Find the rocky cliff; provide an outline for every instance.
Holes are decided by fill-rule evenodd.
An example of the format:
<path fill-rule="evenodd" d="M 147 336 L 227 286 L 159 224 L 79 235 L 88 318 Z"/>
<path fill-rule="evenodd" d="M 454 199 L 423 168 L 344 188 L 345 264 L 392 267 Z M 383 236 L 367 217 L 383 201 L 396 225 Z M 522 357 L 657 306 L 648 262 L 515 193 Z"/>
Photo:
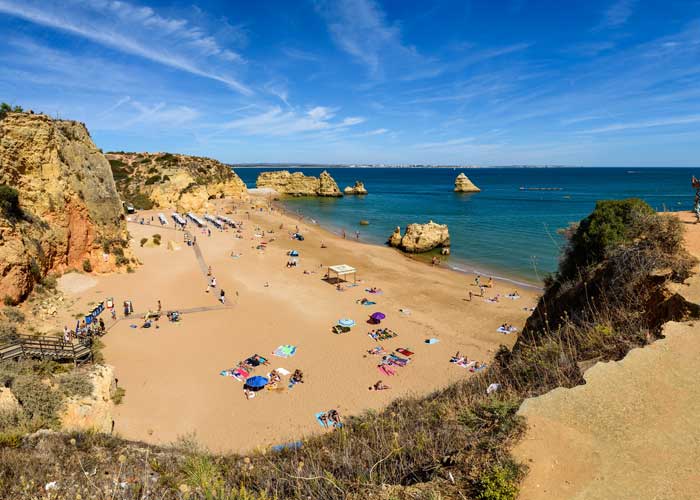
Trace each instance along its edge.
<path fill-rule="evenodd" d="M 280 171 L 264 172 L 259 175 L 256 182 L 257 188 L 270 188 L 281 194 L 285 194 L 295 196 L 315 196 L 338 197 L 343 196 L 335 181 L 328 172 L 323 171 L 318 178 L 311 176 L 307 176 L 300 172 L 289 173 L 291 172 L 284 170 Z"/>
<path fill-rule="evenodd" d="M 369 194 L 364 185 L 362 181 L 356 181 L 354 186 L 347 186 L 344 190 L 344 194 L 349 195 L 364 195 Z"/>
<path fill-rule="evenodd" d="M 125 200 L 134 204 L 136 208 L 148 209 L 154 207 L 170 208 L 185 212 L 189 211 L 200 212 L 208 209 L 208 199 L 227 197 L 247 199 L 247 190 L 245 184 L 230 167 L 214 159 L 177 154 L 163 153 L 124 153 L 118 152 L 105 155 L 110 163 L 118 191 Z"/>
<path fill-rule="evenodd" d="M 467 193 L 472 192 L 481 192 L 480 188 L 473 184 L 469 178 L 463 173 L 461 173 L 456 177 L 455 183 L 454 192 L 463 192 Z"/>
<path fill-rule="evenodd" d="M 449 248 L 450 244 L 450 239 L 448 226 L 435 223 L 431 221 L 426 224 L 409 224 L 406 228 L 406 233 L 402 236 L 400 227 L 397 227 L 388 240 L 389 245 L 410 253 L 422 253 L 437 248 Z"/>
<path fill-rule="evenodd" d="M 61 272 L 69 268 L 82 268 L 105 272 L 129 261 L 123 254 L 128 245 L 126 229 L 121 204 L 108 162 L 93 142 L 84 124 L 72 121 L 54 120 L 47 116 L 24 113 L 10 113 L 0 121 L 0 183 L 17 191 L 19 206 L 16 212 L 0 211 L 0 298 L 10 302 L 22 300 L 32 290 L 33 286 L 50 272 Z"/>

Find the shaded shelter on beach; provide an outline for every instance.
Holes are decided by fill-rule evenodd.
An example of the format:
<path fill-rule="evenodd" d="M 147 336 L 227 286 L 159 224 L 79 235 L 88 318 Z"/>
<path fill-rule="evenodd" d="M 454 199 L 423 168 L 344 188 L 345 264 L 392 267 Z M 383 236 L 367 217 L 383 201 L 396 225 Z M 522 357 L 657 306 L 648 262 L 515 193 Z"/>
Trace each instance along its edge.
<path fill-rule="evenodd" d="M 344 264 L 337 265 L 329 266 L 328 267 L 327 281 L 330 283 L 337 283 L 341 281 L 347 281 L 346 277 L 353 274 L 353 280 L 356 284 L 357 279 L 356 274 L 356 269 L 348 265 Z M 332 278 L 332 273 L 335 273 L 335 278 Z"/>

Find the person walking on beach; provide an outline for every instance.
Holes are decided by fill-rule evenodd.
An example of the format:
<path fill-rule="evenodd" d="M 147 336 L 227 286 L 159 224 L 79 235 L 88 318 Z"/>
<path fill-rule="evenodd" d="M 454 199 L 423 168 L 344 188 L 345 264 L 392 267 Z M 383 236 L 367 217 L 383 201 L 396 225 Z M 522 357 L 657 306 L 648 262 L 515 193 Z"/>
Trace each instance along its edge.
<path fill-rule="evenodd" d="M 212 268 L 210 264 L 208 267 L 207 275 L 209 278 L 212 274 Z"/>
<path fill-rule="evenodd" d="M 356 237 L 356 241 L 357 239 L 359 242 L 360 237 L 360 233 L 361 232 L 357 231 L 355 233 Z"/>
<path fill-rule="evenodd" d="M 344 228 L 342 231 L 342 235 L 343 239 L 346 239 L 346 232 Z"/>
<path fill-rule="evenodd" d="M 469 300 L 471 303 L 473 295 L 471 291 L 469 291 Z"/>
<path fill-rule="evenodd" d="M 225 293 L 223 289 L 220 290 L 220 295 L 219 299 L 222 304 L 225 304 Z"/>
<path fill-rule="evenodd" d="M 480 279 L 481 279 L 480 275 L 477 275 L 475 278 L 474 283 L 476 286 L 480 286 Z"/>

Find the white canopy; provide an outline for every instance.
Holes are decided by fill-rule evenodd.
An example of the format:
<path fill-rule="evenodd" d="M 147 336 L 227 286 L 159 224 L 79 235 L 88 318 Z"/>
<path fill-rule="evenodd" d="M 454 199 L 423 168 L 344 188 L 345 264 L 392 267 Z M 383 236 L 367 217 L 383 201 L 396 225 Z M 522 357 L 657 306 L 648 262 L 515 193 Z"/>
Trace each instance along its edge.
<path fill-rule="evenodd" d="M 336 280 L 339 281 L 343 277 L 352 274 L 354 275 L 354 279 L 356 282 L 356 269 L 350 266 L 345 264 L 329 266 L 328 278 L 331 279 L 331 272 L 336 273 Z"/>

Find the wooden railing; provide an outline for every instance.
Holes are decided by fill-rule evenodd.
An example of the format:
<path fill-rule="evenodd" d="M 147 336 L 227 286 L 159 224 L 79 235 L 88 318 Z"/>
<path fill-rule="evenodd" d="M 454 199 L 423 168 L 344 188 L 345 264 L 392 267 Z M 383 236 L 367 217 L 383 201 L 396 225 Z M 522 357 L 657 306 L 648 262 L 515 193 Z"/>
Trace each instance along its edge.
<path fill-rule="evenodd" d="M 60 338 L 44 336 L 38 336 L 20 335 L 15 339 L 0 345 L 0 361 L 4 360 L 22 358 L 35 358 L 61 360 L 70 360 L 76 363 L 92 359 L 92 343 L 90 339 L 83 339 L 67 342 Z"/>

